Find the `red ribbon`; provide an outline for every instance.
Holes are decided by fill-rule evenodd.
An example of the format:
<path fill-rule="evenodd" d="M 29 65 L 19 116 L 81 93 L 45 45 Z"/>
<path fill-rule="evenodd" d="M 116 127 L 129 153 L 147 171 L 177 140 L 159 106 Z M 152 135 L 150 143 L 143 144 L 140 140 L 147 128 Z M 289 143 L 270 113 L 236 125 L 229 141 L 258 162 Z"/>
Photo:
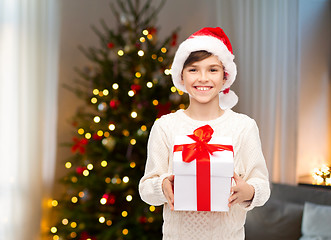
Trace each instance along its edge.
<path fill-rule="evenodd" d="M 212 137 L 214 130 L 208 125 L 206 125 L 201 127 L 194 130 L 193 135 L 187 135 L 196 142 L 191 144 L 174 145 L 174 152 L 182 151 L 182 157 L 184 162 L 189 163 L 196 159 L 196 165 L 197 199 L 197 211 L 211 211 L 211 190 L 210 157 L 210 153 L 212 156 L 215 151 L 223 151 L 225 150 L 233 152 L 233 145 L 208 144 Z"/>

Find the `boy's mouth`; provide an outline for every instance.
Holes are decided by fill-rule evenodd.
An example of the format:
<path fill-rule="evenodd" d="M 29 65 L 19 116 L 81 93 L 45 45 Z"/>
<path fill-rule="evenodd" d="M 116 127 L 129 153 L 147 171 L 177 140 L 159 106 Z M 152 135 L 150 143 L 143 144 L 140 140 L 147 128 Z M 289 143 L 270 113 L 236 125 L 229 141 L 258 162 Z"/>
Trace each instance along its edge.
<path fill-rule="evenodd" d="M 195 86 L 194 88 L 200 91 L 207 91 L 211 89 L 213 87 L 209 86 Z"/>

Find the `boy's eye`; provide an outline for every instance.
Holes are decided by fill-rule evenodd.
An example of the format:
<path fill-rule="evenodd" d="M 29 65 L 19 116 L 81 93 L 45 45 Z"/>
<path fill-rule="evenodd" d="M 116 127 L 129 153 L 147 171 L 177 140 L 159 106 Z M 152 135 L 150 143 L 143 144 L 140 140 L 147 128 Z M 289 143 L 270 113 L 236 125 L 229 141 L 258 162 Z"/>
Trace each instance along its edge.
<path fill-rule="evenodd" d="M 217 72 L 219 70 L 217 68 L 213 68 L 209 70 L 212 72 Z"/>
<path fill-rule="evenodd" d="M 187 71 L 191 72 L 195 72 L 197 70 L 195 68 L 191 68 Z"/>

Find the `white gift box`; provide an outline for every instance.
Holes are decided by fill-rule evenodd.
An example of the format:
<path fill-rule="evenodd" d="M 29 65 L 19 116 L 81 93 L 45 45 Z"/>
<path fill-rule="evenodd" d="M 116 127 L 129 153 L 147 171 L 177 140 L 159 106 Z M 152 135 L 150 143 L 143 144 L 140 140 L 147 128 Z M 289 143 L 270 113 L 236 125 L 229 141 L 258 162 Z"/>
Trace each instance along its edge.
<path fill-rule="evenodd" d="M 234 170 L 233 159 L 233 151 L 222 150 L 220 151 L 216 151 L 211 155 L 209 153 L 210 159 L 210 211 L 220 211 L 225 212 L 229 210 L 228 204 L 228 200 L 230 196 L 231 182 Z M 197 211 L 197 192 L 196 159 L 189 163 L 184 162 L 182 156 L 182 151 L 175 151 L 173 159 L 174 169 L 174 210 L 191 211 Z M 228 137 L 212 137 L 208 144 L 232 145 L 232 139 Z M 175 139 L 175 145 L 190 144 L 196 142 L 188 136 L 177 136 Z"/>

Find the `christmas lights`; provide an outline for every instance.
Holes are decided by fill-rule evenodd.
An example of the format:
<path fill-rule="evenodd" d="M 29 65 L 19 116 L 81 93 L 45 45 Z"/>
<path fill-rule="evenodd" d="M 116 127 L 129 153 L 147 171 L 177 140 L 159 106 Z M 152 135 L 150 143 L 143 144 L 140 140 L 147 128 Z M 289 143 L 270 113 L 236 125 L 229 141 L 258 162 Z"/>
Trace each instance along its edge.
<path fill-rule="evenodd" d="M 113 89 L 116 90 L 120 87 L 119 86 L 117 83 L 114 83 L 112 86 Z"/>
<path fill-rule="evenodd" d="M 312 175 L 314 180 L 314 184 L 320 185 L 324 185 L 331 186 L 331 167 L 324 164 L 323 164 L 321 168 L 315 168 Z"/>

